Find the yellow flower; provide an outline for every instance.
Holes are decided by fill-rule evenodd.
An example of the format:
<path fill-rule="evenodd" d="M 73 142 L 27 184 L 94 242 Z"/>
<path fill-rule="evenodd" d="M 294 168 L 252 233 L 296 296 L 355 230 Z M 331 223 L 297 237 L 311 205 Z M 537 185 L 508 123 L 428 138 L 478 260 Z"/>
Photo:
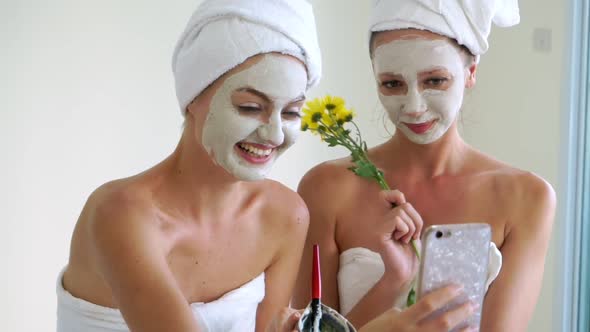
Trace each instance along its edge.
<path fill-rule="evenodd" d="M 304 131 L 309 129 L 313 131 L 318 129 L 318 122 L 321 122 L 325 126 L 329 128 L 332 127 L 338 123 L 343 124 L 341 123 L 348 122 L 346 119 L 350 118 L 350 111 L 344 107 L 345 103 L 344 99 L 339 97 L 328 95 L 322 98 L 316 98 L 307 102 L 303 110 L 304 115 L 302 119 L 302 124 L 301 129 Z"/>
<path fill-rule="evenodd" d="M 335 124 L 342 124 L 351 120 L 351 111 L 347 110 L 345 106 L 345 102 L 343 98 L 335 96 L 326 95 L 323 100 L 325 107 L 329 114 L 329 126 L 333 126 Z"/>
<path fill-rule="evenodd" d="M 301 121 L 301 130 L 304 131 L 308 130 L 308 129 L 315 133 L 315 129 L 316 131 L 319 125 L 317 121 L 313 121 L 312 116 L 313 118 L 313 113 L 305 113 L 305 111 Z"/>
<path fill-rule="evenodd" d="M 322 118 L 323 108 L 321 104 L 319 99 L 315 99 L 307 102 L 303 110 L 303 116 L 301 122 L 301 131 L 311 130 L 313 133 L 318 127 L 318 121 Z"/>
<path fill-rule="evenodd" d="M 315 99 L 308 101 L 303 109 L 303 114 L 301 128 L 303 131 L 310 130 L 314 133 L 317 133 L 318 126 L 320 125 L 320 122 L 327 126 L 331 126 L 334 122 L 330 117 L 326 110 L 326 106 L 322 98 L 315 98 Z"/>
<path fill-rule="evenodd" d="M 322 114 L 325 110 L 325 106 L 320 98 L 316 98 L 307 102 L 306 103 L 303 109 L 304 116 L 305 115 Z M 316 121 L 319 120 L 318 116 L 316 115 L 315 119 Z"/>
<path fill-rule="evenodd" d="M 352 121 L 355 115 L 354 110 L 345 108 L 346 107 L 340 107 L 335 110 L 335 114 L 336 121 L 340 124 L 341 124 Z"/>
<path fill-rule="evenodd" d="M 336 112 L 339 108 L 344 108 L 345 102 L 343 98 L 335 96 L 328 95 L 324 97 L 322 101 L 325 109 L 332 113 Z"/>
<path fill-rule="evenodd" d="M 327 127 L 331 127 L 336 123 L 335 118 L 331 115 L 328 113 L 326 112 L 322 114 L 321 122 Z"/>

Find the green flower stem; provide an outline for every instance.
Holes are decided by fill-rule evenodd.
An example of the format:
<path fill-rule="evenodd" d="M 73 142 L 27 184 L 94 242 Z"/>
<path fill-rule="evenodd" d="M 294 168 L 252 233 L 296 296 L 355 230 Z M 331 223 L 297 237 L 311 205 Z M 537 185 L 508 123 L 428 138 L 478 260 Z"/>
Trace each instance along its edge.
<path fill-rule="evenodd" d="M 391 190 L 383 176 L 381 172 L 377 172 L 376 179 L 380 186 L 382 190 Z M 420 259 L 420 253 L 417 247 L 416 241 L 412 238 L 411 243 L 412 247 L 417 258 Z M 364 151 L 362 151 L 362 156 L 365 160 L 369 161 L 369 160 Z"/>
<path fill-rule="evenodd" d="M 325 110 L 330 118 L 332 124 L 328 125 L 321 119 L 326 113 L 314 113 L 311 119 L 312 123 L 316 123 L 322 127 L 312 129 L 308 126 L 303 128 L 304 131 L 308 129 L 313 132 L 319 133 L 323 140 L 327 141 L 330 146 L 342 145 L 350 151 L 355 166 L 349 169 L 359 176 L 375 180 L 383 190 L 391 190 L 387 184 L 382 172 L 373 164 L 367 155 L 367 144 L 362 140 L 361 131 L 354 121 L 352 121 L 352 116 L 348 119 L 339 123 L 334 115 L 334 108 L 327 108 Z M 405 304 L 409 307 L 416 302 L 416 292 L 413 284 Z M 348 122 L 352 123 L 356 130 L 356 140 L 350 137 L 350 131 L 344 129 L 343 124 Z M 416 257 L 420 260 L 420 253 L 414 239 L 411 242 Z M 397 206 L 392 203 L 392 207 Z"/>
<path fill-rule="evenodd" d="M 372 164 L 363 148 L 345 132 L 339 133 L 333 130 L 332 127 L 327 125 L 322 120 L 317 121 L 330 132 L 332 138 L 333 137 L 340 142 L 342 146 L 346 147 L 351 153 L 357 152 L 362 160 L 368 163 Z M 387 190 L 391 190 L 383 176 L 381 172 L 376 172 L 376 180 L 382 189 Z M 420 254 L 415 240 L 411 240 L 411 244 L 414 252 L 417 258 L 420 259 Z M 350 121 L 355 127 L 360 141 L 362 141 L 360 133 L 360 130 L 354 121 Z M 342 128 L 341 126 L 338 127 Z"/>
<path fill-rule="evenodd" d="M 370 176 L 378 183 L 381 189 L 386 190 L 391 190 L 384 177 L 382 172 L 378 170 L 375 166 L 369 159 L 366 153 L 366 144 L 362 140 L 360 130 L 354 121 L 348 121 L 353 124 L 357 131 L 357 135 L 358 141 L 351 138 L 349 132 L 350 131 L 345 131 L 341 124 L 336 121 L 333 115 L 329 111 L 329 115 L 335 124 L 333 125 L 328 125 L 320 119 L 317 121 L 324 129 L 320 131 L 314 128 L 313 131 L 319 132 L 322 137 L 334 139 L 336 143 L 345 147 L 350 151 L 353 156 L 354 163 L 359 167 L 359 162 L 361 162 L 365 165 L 370 165 L 370 167 L 374 169 L 374 175 Z M 416 301 L 416 293 L 413 285 L 406 301 L 407 306 L 413 305 Z M 411 240 L 411 245 L 416 256 L 420 261 L 420 254 L 415 240 Z M 395 203 L 391 205 L 395 208 Z M 335 144 L 333 141 L 331 144 Z"/>
<path fill-rule="evenodd" d="M 414 284 L 413 284 L 408 295 L 406 299 L 406 306 L 410 306 L 416 303 L 416 293 Z M 379 184 L 382 189 L 387 190 L 391 190 L 384 178 L 382 172 L 377 172 L 376 176 L 376 180 Z M 416 256 L 419 261 L 421 258 L 420 253 L 417 247 L 416 241 L 413 238 L 410 243 Z M 369 159 L 366 155 L 363 150 L 363 157 Z"/>

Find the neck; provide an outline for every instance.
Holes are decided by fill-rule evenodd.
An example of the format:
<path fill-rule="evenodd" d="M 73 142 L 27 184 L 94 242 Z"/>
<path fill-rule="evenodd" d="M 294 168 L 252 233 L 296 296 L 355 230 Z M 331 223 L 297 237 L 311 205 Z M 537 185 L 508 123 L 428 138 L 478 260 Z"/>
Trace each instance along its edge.
<path fill-rule="evenodd" d="M 237 207 L 244 198 L 245 188 L 249 182 L 240 181 L 221 167 L 215 164 L 212 158 L 198 141 L 194 137 L 194 132 L 186 128 L 176 149 L 161 165 L 167 175 L 169 187 L 164 190 L 166 198 L 174 201 L 174 206 L 178 206 L 182 214 L 190 214 L 200 220 L 211 219 L 209 218 L 201 218 L 205 215 L 218 215 L 225 212 L 231 214 L 231 207 Z"/>
<path fill-rule="evenodd" d="M 390 165 L 399 170 L 403 170 L 403 174 L 408 174 L 413 177 L 424 178 L 428 179 L 447 174 L 454 174 L 458 172 L 463 165 L 464 155 L 467 146 L 460 136 L 455 122 L 440 139 L 435 142 L 428 144 L 417 144 L 409 140 L 401 131 L 397 131 L 392 138 L 388 142 L 384 144 Z"/>

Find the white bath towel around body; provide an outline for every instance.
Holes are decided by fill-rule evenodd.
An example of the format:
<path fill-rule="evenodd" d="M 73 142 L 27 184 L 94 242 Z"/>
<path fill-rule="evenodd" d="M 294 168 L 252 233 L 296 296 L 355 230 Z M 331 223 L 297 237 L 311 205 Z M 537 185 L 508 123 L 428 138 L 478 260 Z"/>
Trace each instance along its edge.
<path fill-rule="evenodd" d="M 216 332 L 220 331 L 233 332 L 255 332 L 256 314 L 258 305 L 265 296 L 265 276 L 263 272 L 262 274 L 238 288 L 225 294 L 218 299 L 207 303 L 192 303 L 190 306 L 201 332 Z M 118 309 L 103 307 L 75 297 L 64 289 L 62 281 L 63 275 L 63 270 L 58 277 L 56 288 L 57 296 L 57 332 L 126 332 L 130 331 L 121 313 Z M 155 302 L 154 307 L 159 305 Z"/>
<path fill-rule="evenodd" d="M 380 254 L 366 248 L 358 247 L 346 250 L 340 254 L 339 270 L 337 275 L 339 295 L 340 311 L 343 315 L 347 315 L 362 298 L 380 279 L 384 275 L 385 267 Z M 487 279 L 485 287 L 486 291 L 499 273 L 502 265 L 502 254 L 493 242 L 490 244 Z M 407 296 L 410 290 L 411 284 L 409 285 L 395 301 L 394 307 L 400 309 L 405 309 Z"/>

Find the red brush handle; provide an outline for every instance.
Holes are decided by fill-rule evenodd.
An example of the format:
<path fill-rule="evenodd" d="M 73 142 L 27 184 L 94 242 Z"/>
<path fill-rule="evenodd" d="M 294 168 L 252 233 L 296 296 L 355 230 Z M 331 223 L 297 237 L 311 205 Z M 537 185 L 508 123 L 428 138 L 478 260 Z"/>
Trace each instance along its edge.
<path fill-rule="evenodd" d="M 313 245 L 313 255 L 312 278 L 312 299 L 321 299 L 321 278 L 320 263 L 319 250 L 319 246 L 317 245 Z"/>

